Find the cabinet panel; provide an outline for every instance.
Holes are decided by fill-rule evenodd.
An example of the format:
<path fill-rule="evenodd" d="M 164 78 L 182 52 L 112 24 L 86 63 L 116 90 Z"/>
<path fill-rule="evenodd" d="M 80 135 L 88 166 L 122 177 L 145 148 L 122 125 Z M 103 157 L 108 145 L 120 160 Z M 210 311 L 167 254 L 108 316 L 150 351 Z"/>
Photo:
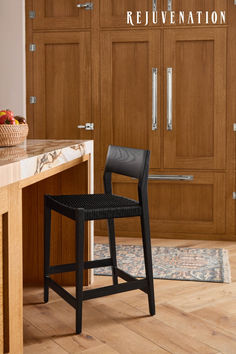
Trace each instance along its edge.
<path fill-rule="evenodd" d="M 153 11 L 153 0 L 118 0 L 120 1 L 114 0 L 100 0 L 100 23 L 102 27 L 126 27 L 131 25 L 127 25 L 127 11 L 131 11 L 137 20 L 136 12 L 141 10 L 141 17 L 142 25 L 146 24 L 145 23 L 145 15 L 146 11 Z M 157 9 L 160 10 L 160 1 L 157 1 Z M 140 26 L 141 25 L 137 25 L 137 21 L 135 19 L 135 27 Z"/>
<path fill-rule="evenodd" d="M 224 29 L 215 29 L 207 30 L 199 29 L 189 30 L 165 30 L 164 66 L 165 70 L 172 67 L 172 87 L 168 93 L 168 75 L 165 74 L 165 118 L 164 149 L 164 168 L 214 169 L 224 169 L 226 156 L 226 33 Z M 167 126 L 168 114 L 170 107 L 171 105 L 172 113 L 172 130 L 168 130 Z M 171 95 L 173 100 L 171 104 Z"/>
<path fill-rule="evenodd" d="M 34 131 L 35 137 L 41 138 L 62 139 L 67 139 L 92 138 L 91 132 L 78 129 L 77 126 L 91 121 L 91 68 L 90 45 L 90 34 L 79 32 L 75 33 L 71 32 L 69 33 L 38 33 L 34 34 L 34 41 L 37 49 L 34 53 L 34 63 L 35 67 L 34 74 L 34 94 L 37 99 L 34 109 L 34 120 L 35 118 Z"/>
<path fill-rule="evenodd" d="M 160 69 L 160 35 L 159 31 L 140 31 L 133 33 L 125 32 L 108 32 L 102 33 L 101 44 L 101 131 L 102 166 L 104 164 L 107 148 L 109 144 L 120 145 L 151 150 L 151 165 L 154 167 L 159 167 L 160 161 L 160 81 L 158 74 L 156 81 L 157 87 L 156 95 L 153 99 L 152 95 L 152 74 L 152 67 Z M 153 117 L 152 113 L 153 109 L 153 103 L 157 110 L 157 130 L 152 130 L 152 121 Z"/>
<path fill-rule="evenodd" d="M 225 173 L 204 173 L 191 171 L 191 173 L 194 177 L 193 181 L 184 182 L 176 181 L 149 181 L 149 204 L 151 232 L 152 237 L 160 236 L 160 233 L 181 233 L 198 234 L 204 233 L 212 234 L 225 232 L 225 200 L 226 196 L 225 185 Z M 118 177 L 114 177 L 113 190 L 115 194 L 124 195 L 130 198 L 137 199 L 137 184 L 124 178 Z M 122 235 L 124 233 L 137 235 L 140 231 L 140 226 L 137 218 L 116 220 L 116 231 Z M 106 229 L 105 224 L 103 224 L 104 233 Z M 186 170 L 184 174 L 190 174 Z"/>
<path fill-rule="evenodd" d="M 51 29 L 82 28 L 86 28 L 90 27 L 91 23 L 91 10 L 87 10 L 84 8 L 78 8 L 76 4 L 83 4 L 88 1 L 82 0 L 33 0 L 33 8 L 36 14 L 35 20 L 34 18 L 33 23 L 33 29 Z"/>

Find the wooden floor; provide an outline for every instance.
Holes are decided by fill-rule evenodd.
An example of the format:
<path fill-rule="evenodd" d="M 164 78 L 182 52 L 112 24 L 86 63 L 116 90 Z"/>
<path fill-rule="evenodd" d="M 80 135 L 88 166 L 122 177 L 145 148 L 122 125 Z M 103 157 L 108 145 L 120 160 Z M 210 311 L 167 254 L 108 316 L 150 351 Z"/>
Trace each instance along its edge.
<path fill-rule="evenodd" d="M 83 321 L 83 335 L 74 335 L 75 314 L 73 309 L 55 294 L 51 292 L 50 303 L 42 304 L 43 293 L 41 288 L 26 288 L 24 292 L 24 354 L 31 354 L 45 353 L 52 354 L 81 353 L 93 354 L 133 353 L 137 354 L 162 353 L 195 353 L 202 354 L 219 353 L 236 354 L 236 243 L 176 240 L 159 240 L 153 240 L 152 245 L 165 246 L 207 247 L 215 248 L 220 247 L 229 249 L 232 278 L 232 284 L 221 284 L 175 281 L 155 280 L 155 290 L 157 314 L 153 317 L 148 316 L 147 296 L 139 290 L 84 302 Z M 94 286 L 107 285 L 111 283 L 110 277 L 96 277 Z M 118 243 L 139 244 L 141 240 L 133 239 L 118 239 Z M 98 237 L 96 242 L 106 242 L 106 238 Z"/>

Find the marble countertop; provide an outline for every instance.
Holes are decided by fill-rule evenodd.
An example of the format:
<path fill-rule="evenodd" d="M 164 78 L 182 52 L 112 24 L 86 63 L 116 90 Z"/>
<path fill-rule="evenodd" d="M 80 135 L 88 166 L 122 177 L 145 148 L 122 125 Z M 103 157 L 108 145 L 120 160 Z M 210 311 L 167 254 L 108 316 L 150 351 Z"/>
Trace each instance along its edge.
<path fill-rule="evenodd" d="M 29 139 L 24 144 L 13 147 L 8 147 L 0 148 L 0 187 L 11 184 L 24 179 L 30 177 L 47 170 L 91 153 L 93 158 L 93 140 L 43 140 Z"/>

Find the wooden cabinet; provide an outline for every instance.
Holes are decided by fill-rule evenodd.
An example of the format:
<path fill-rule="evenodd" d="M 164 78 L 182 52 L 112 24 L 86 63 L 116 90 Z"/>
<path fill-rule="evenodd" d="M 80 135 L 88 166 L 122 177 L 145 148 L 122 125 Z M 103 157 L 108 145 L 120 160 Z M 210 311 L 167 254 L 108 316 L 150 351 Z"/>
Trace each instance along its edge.
<path fill-rule="evenodd" d="M 233 41 L 236 32 L 234 17 L 226 11 L 226 22 L 228 26 L 218 24 L 214 26 L 210 20 L 211 12 L 216 11 L 234 10 L 234 6 L 225 0 L 157 0 L 157 12 L 166 11 L 166 24 L 149 25 L 141 24 L 133 27 L 126 24 L 128 10 L 136 16 L 137 11 L 141 11 L 143 20 L 147 10 L 152 18 L 153 0 L 93 0 L 94 10 L 78 9 L 76 5 L 88 1 L 56 0 L 27 0 L 29 10 L 35 10 L 36 18 L 28 21 L 30 43 L 36 43 L 36 51 L 28 55 L 28 62 L 33 71 L 33 79 L 28 77 L 28 93 L 37 97 L 37 103 L 27 111 L 32 113 L 33 136 L 37 138 L 79 139 L 95 139 L 95 192 L 103 192 L 102 176 L 108 144 L 112 144 L 147 149 L 151 150 L 150 175 L 193 175 L 192 181 L 172 181 L 150 180 L 149 193 L 152 237 L 226 238 L 235 234 L 235 207 L 231 196 L 235 188 L 235 143 L 232 128 L 235 118 L 233 81 L 235 66 L 233 60 L 235 52 Z M 118 220 L 117 225 L 118 234 L 125 236 L 138 236 L 136 221 Z M 135 181 L 117 180 L 114 184 L 114 192 L 133 197 Z M 185 25 L 170 25 L 169 3 L 174 12 L 185 11 Z M 77 126 L 88 122 L 95 123 L 94 131 L 77 130 Z M 104 235 L 106 229 L 100 221 L 95 234 Z M 188 25 L 187 17 L 190 10 L 193 14 L 194 26 Z M 198 25 L 196 11 L 202 11 L 202 23 Z M 205 22 L 206 10 L 209 16 L 209 25 Z"/>
<path fill-rule="evenodd" d="M 160 116 L 160 79 L 158 73 L 156 78 L 152 78 L 152 68 L 160 68 L 160 31 L 141 31 L 133 33 L 127 32 L 107 31 L 102 33 L 101 40 L 101 127 L 100 136 L 103 142 L 100 146 L 102 158 L 102 165 L 104 165 L 107 149 L 110 144 L 148 149 L 152 150 L 151 165 L 154 169 L 160 167 L 160 122 L 157 121 Z M 157 129 L 152 131 L 153 110 L 152 103 L 152 99 L 156 100 L 155 104 L 157 124 Z M 154 79 L 157 86 L 155 99 L 153 98 L 152 85 Z"/>
<path fill-rule="evenodd" d="M 69 139 L 90 138 L 90 133 L 76 127 L 91 121 L 91 66 L 90 43 L 90 33 L 86 32 L 59 32 L 57 33 L 35 33 L 33 39 L 37 49 L 34 53 L 34 87 L 33 92 L 37 99 L 34 112 L 36 118 L 34 122 L 34 134 L 39 138 L 64 139 Z"/>
<path fill-rule="evenodd" d="M 79 1 L 71 0 L 33 0 L 33 7 L 32 7 L 35 12 L 35 17 L 33 21 L 33 29 L 53 29 L 76 28 L 89 28 L 91 25 L 91 10 L 86 10 L 88 9 L 82 7 L 78 9 L 77 4 L 85 5 L 87 1 L 83 0 L 77 0 Z"/>
<path fill-rule="evenodd" d="M 161 43 L 161 30 L 136 31 L 134 34 L 129 31 L 107 31 L 102 33 L 101 52 L 101 131 L 102 167 L 108 145 L 113 144 L 151 149 L 151 166 L 150 174 L 154 180 L 149 181 L 149 196 L 151 229 L 153 237 L 168 234 L 221 234 L 225 232 L 225 200 L 226 196 L 225 183 L 225 173 L 216 173 L 215 170 L 224 170 L 226 166 L 226 30 L 221 28 L 209 29 L 165 29 L 163 35 L 163 47 Z M 152 117 L 153 101 L 152 70 L 153 66 L 158 68 L 157 110 L 158 124 L 157 130 L 152 130 Z M 124 180 L 119 184 L 119 179 L 113 183 L 114 193 L 135 198 L 135 183 Z M 116 222 L 119 235 L 137 235 L 139 231 L 135 220 L 121 220 Z M 170 175 L 174 178 L 179 175 L 191 175 L 193 180 L 180 181 L 171 179 L 166 181 L 159 180 L 155 181 L 155 175 L 159 178 L 163 175 Z M 105 232 L 104 224 L 100 223 L 101 227 L 101 234 Z M 171 77 L 167 71 L 171 68 L 172 72 Z"/>
<path fill-rule="evenodd" d="M 164 114 L 165 119 L 164 128 L 164 168 L 189 169 L 224 169 L 226 160 L 226 31 L 222 29 L 189 29 L 181 30 L 177 29 L 175 30 L 165 30 L 164 35 L 164 64 L 165 90 L 164 95 L 165 99 Z M 168 106 L 170 103 L 172 112 L 172 127 L 168 129 Z M 168 85 L 172 79 L 172 87 L 168 93 Z M 172 74 L 168 75 L 167 72 L 168 68 L 172 68 Z"/>

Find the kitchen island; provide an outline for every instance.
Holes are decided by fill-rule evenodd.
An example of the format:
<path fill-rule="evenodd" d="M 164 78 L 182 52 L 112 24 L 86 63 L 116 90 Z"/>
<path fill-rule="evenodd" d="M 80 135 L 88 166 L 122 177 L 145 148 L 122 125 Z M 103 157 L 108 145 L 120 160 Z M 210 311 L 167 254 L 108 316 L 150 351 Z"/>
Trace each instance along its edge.
<path fill-rule="evenodd" d="M 42 284 L 43 280 L 43 200 L 44 194 L 60 194 L 93 193 L 93 140 L 28 140 L 25 144 L 13 147 L 0 148 L 0 353 L 23 354 L 23 284 Z M 74 256 L 74 226 L 72 221 L 54 213 L 52 220 L 52 264 L 71 262 Z M 87 223 L 86 236 L 85 258 L 90 259 L 93 234 L 92 224 Z M 74 274 L 64 275 L 55 275 L 55 279 L 63 284 L 72 284 L 74 280 Z M 90 283 L 90 274 L 86 273 L 85 278 L 86 285 Z"/>

